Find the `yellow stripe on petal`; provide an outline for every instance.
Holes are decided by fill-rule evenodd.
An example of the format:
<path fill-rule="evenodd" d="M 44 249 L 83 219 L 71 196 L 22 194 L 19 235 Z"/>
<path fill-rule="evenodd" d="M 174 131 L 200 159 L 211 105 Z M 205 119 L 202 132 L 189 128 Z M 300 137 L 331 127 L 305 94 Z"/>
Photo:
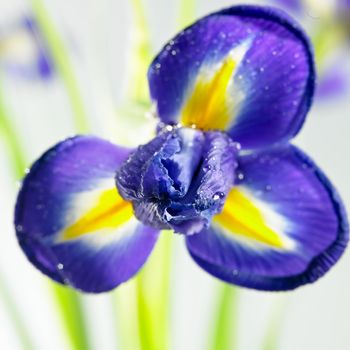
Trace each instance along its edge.
<path fill-rule="evenodd" d="M 221 62 L 204 66 L 199 72 L 193 87 L 182 109 L 181 118 L 181 124 L 187 126 L 193 125 L 202 130 L 225 130 L 233 122 L 235 107 L 235 99 L 239 96 L 232 96 L 232 90 L 233 78 L 238 66 L 248 50 L 250 46 L 250 41 L 246 41 L 232 50 Z"/>
<path fill-rule="evenodd" d="M 62 240 L 69 240 L 76 239 L 86 234 L 93 233 L 102 229 L 110 228 L 111 229 L 115 229 L 121 226 L 130 220 L 133 216 L 133 209 L 131 203 L 124 200 L 118 193 L 117 188 L 111 188 L 113 189 L 106 190 L 100 195 L 94 207 L 89 210 L 72 225 L 65 229 L 61 237 Z"/>
<path fill-rule="evenodd" d="M 222 212 L 214 217 L 214 223 L 220 224 L 225 230 L 230 232 L 230 234 L 248 238 L 271 247 L 279 249 L 287 248 L 287 241 L 283 234 L 277 232 L 267 224 L 267 218 L 262 212 L 252 201 L 248 196 L 235 187 L 229 194 Z"/>

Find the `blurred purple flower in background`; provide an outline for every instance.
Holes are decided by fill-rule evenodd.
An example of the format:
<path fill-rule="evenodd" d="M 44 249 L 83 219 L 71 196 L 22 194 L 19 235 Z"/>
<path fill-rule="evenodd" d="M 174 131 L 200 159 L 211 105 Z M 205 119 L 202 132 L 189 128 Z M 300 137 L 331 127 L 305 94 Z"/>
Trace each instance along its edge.
<path fill-rule="evenodd" d="M 299 18 L 299 20 L 311 25 L 310 29 L 311 33 L 311 38 L 314 43 L 316 51 L 316 64 L 319 78 L 316 93 L 317 101 L 321 101 L 341 96 L 345 97 L 350 88 L 350 74 L 348 65 L 349 51 L 344 48 L 344 39 L 349 42 L 350 34 L 350 0 L 334 0 L 326 2 L 302 0 L 272 0 L 271 3 L 278 5 L 282 8 L 289 11 Z"/>
<path fill-rule="evenodd" d="M 314 63 L 308 40 L 301 28 L 285 13 L 276 9 L 254 6 L 236 6 L 212 14 L 198 21 L 169 41 L 151 64 L 148 75 L 150 91 L 160 122 L 156 137 L 148 143 L 135 149 L 126 149 L 94 136 L 79 136 L 68 139 L 56 145 L 35 162 L 25 178 L 17 200 L 15 222 L 18 240 L 29 260 L 44 273 L 56 281 L 89 292 L 102 292 L 112 289 L 135 275 L 145 262 L 154 247 L 161 229 L 170 229 L 184 236 L 190 255 L 207 272 L 229 283 L 264 290 L 288 290 L 317 280 L 335 264 L 345 249 L 348 239 L 348 225 L 342 202 L 330 182 L 312 160 L 289 142 L 301 128 L 313 99 L 315 80 Z"/>
<path fill-rule="evenodd" d="M 54 71 L 53 63 L 43 37 L 35 20 L 32 16 L 28 15 L 6 26 L 0 27 L 0 61 L 8 73 L 15 77 L 32 80 L 40 79 L 45 80 L 52 78 Z"/>

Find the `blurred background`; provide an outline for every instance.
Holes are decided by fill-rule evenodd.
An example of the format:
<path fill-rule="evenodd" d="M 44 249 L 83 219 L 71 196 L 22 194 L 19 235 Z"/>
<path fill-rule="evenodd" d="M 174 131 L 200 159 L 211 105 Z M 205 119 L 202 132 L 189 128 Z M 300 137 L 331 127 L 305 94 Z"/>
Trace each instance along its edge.
<path fill-rule="evenodd" d="M 65 1 L 43 0 L 0 0 L 0 350 L 11 350 L 146 350 L 294 350 L 299 349 L 350 350 L 350 252 L 346 253 L 332 271 L 315 284 L 287 293 L 267 293 L 226 286 L 199 269 L 188 255 L 181 236 L 173 237 L 171 253 L 167 241 L 161 244 L 139 277 L 111 292 L 99 295 L 83 295 L 55 285 L 28 263 L 17 243 L 13 226 L 13 210 L 19 183 L 27 167 L 48 148 L 60 140 L 77 133 L 93 133 L 125 145 L 135 145 L 148 141 L 154 127 L 146 87 L 146 68 L 151 59 L 175 33 L 201 16 L 228 6 L 247 1 L 219 0 L 76 0 Z M 348 153 L 350 148 L 350 4 L 344 0 L 271 0 L 252 2 L 282 7 L 302 23 L 314 43 L 319 75 L 318 89 L 312 110 L 303 129 L 294 142 L 302 147 L 324 169 L 341 194 L 346 204 L 350 208 L 350 166 Z M 140 312 L 138 280 L 152 281 L 144 284 L 142 294 L 146 307 Z M 167 271 L 162 264 L 165 259 L 168 263 Z"/>

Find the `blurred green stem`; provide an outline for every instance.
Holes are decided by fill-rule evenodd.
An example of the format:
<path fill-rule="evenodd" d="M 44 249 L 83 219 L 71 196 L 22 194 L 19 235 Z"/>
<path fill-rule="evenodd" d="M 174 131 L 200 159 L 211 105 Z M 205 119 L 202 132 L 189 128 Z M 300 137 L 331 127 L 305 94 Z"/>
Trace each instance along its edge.
<path fill-rule="evenodd" d="M 137 278 L 138 289 L 137 290 L 137 302 L 139 313 L 138 317 L 141 346 L 141 350 L 166 350 L 170 348 L 170 337 L 169 316 L 170 302 L 169 304 L 170 294 L 170 277 L 172 254 L 172 232 L 166 231 L 162 231 L 156 247 L 149 261 Z"/>
<path fill-rule="evenodd" d="M 82 298 L 77 291 L 58 284 L 54 282 L 50 282 L 52 291 L 55 297 L 55 299 L 60 315 L 73 349 L 78 350 L 86 350 L 90 349 L 88 338 L 86 321 L 84 316 Z"/>
<path fill-rule="evenodd" d="M 89 124 L 83 102 L 79 91 L 78 84 L 75 78 L 74 70 L 70 62 L 68 53 L 67 53 L 63 42 L 55 28 L 45 7 L 42 0 L 31 0 L 33 12 L 48 46 L 51 57 L 57 70 L 65 85 L 66 91 L 68 95 L 73 113 L 75 128 L 79 133 L 86 133 L 89 129 Z"/>
<path fill-rule="evenodd" d="M 146 19 L 146 15 L 143 7 L 142 0 L 130 0 L 133 17 L 132 47 L 133 57 L 130 64 L 131 72 L 128 95 L 129 99 L 136 103 L 149 103 L 149 98 L 147 80 L 147 73 L 148 67 L 151 61 L 152 53 L 149 31 Z"/>
<path fill-rule="evenodd" d="M 21 146 L 16 134 L 7 110 L 7 107 L 5 103 L 6 100 L 3 93 L 2 86 L 0 85 L 0 131 L 1 139 L 5 141 L 5 146 L 7 146 L 7 153 L 9 156 L 13 171 L 15 177 L 18 179 L 22 177 L 24 172 L 26 162 L 25 161 Z M 24 350 L 34 350 L 35 348 L 30 337 L 27 329 L 20 313 L 9 289 L 0 274 L 0 296 L 3 301 L 3 305 L 7 310 L 8 314 L 16 332 L 17 332 L 18 338 Z M 0 75 L 0 84 L 3 81 Z"/>
<path fill-rule="evenodd" d="M 325 67 L 325 63 L 328 56 L 329 58 L 329 53 L 336 49 L 336 48 L 341 46 L 342 38 L 342 34 L 339 27 L 334 23 L 325 21 L 320 25 L 318 26 L 316 32 L 312 37 L 312 41 L 314 46 L 315 59 L 317 66 L 318 70 L 322 72 Z"/>
<path fill-rule="evenodd" d="M 15 129 L 11 122 L 11 119 L 9 115 L 5 101 L 6 101 L 1 84 L 0 86 L 0 133 L 2 138 L 5 142 L 5 146 L 7 146 L 7 153 L 10 157 L 11 164 L 13 168 L 13 172 L 16 179 L 20 179 L 23 175 L 26 167 L 26 163 L 23 149 L 15 131 Z M 0 85 L 3 80 L 0 74 Z"/>
<path fill-rule="evenodd" d="M 237 348 L 237 341 L 236 337 L 238 333 L 237 330 L 237 322 L 238 292 L 237 288 L 225 283 L 221 283 L 220 288 L 217 307 L 214 309 L 216 314 L 214 317 L 213 333 L 211 335 L 213 340 L 209 343 L 210 345 L 209 350 L 233 350 Z"/>

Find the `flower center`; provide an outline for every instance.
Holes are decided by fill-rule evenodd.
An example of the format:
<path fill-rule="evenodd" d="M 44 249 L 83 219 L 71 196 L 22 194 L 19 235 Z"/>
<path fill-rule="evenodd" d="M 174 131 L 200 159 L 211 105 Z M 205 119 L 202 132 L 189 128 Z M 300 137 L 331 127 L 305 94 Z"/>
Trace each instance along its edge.
<path fill-rule="evenodd" d="M 234 184 L 234 175 L 236 166 L 237 146 L 226 134 L 218 131 L 204 132 L 198 129 L 173 127 L 175 128 L 163 128 L 155 138 L 147 144 L 139 147 L 120 168 L 117 173 L 116 182 L 120 194 L 123 198 L 132 202 L 136 217 L 145 224 L 151 226 L 162 229 L 173 229 L 177 232 L 187 234 L 197 233 L 209 225 L 213 216 L 221 211 L 227 194 Z"/>

